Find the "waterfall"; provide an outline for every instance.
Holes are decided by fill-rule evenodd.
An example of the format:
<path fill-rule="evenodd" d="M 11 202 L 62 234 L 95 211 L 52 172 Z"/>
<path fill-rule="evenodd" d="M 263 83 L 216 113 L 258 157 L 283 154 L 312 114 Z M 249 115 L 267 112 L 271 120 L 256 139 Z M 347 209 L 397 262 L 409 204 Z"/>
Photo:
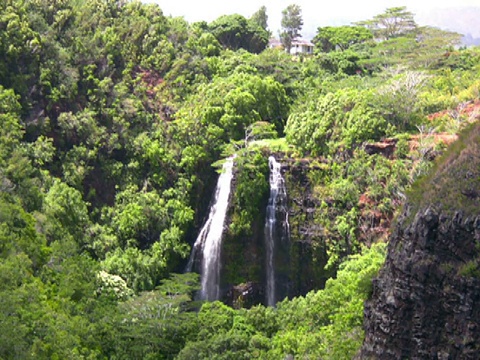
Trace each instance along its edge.
<path fill-rule="evenodd" d="M 200 299 L 212 301 L 220 299 L 220 260 L 222 235 L 228 206 L 231 187 L 231 182 L 233 175 L 233 160 L 235 156 L 230 156 L 223 165 L 222 172 L 219 177 L 217 183 L 213 202 L 211 206 L 208 218 L 201 230 L 195 242 L 187 267 L 187 271 L 192 271 L 193 263 L 197 253 L 201 246 L 202 250 L 201 285 Z"/>
<path fill-rule="evenodd" d="M 265 234 L 266 262 L 266 302 L 268 306 L 274 306 L 277 300 L 276 288 L 275 267 L 274 254 L 275 256 L 275 244 L 278 238 L 288 234 L 288 215 L 285 208 L 285 222 L 281 227 L 283 234 L 277 234 L 279 229 L 277 222 L 277 207 L 286 201 L 286 193 L 285 182 L 281 173 L 281 164 L 277 162 L 273 156 L 269 156 L 269 161 L 270 175 L 269 173 L 270 194 L 266 211 Z"/>

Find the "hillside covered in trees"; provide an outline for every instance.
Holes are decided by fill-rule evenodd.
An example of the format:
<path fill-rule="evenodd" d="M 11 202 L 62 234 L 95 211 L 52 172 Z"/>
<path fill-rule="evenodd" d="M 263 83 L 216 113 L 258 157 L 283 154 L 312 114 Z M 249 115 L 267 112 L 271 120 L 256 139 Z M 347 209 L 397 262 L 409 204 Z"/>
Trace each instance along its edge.
<path fill-rule="evenodd" d="M 291 56 L 282 49 L 268 49 L 269 33 L 264 7 L 247 19 L 239 14 L 225 15 L 212 22 L 187 23 L 183 18 L 165 17 L 158 5 L 118 0 L 6 1 L 0 5 L 0 359 L 214 359 L 353 358 L 363 342 L 363 303 L 372 293 L 371 281 L 383 263 L 390 226 L 403 205 L 412 183 L 418 189 L 433 163 L 465 126 L 478 120 L 480 108 L 480 48 L 457 48 L 461 35 L 417 24 L 407 8 L 393 8 L 353 26 L 318 27 L 313 56 Z M 199 300 L 199 274 L 184 271 L 199 231 L 207 218 L 218 176 L 225 158 L 234 155 L 234 178 L 224 234 L 221 301 Z M 263 300 L 265 255 L 262 246 L 251 244 L 262 238 L 269 190 L 269 155 L 282 163 L 287 192 L 285 216 L 289 221 L 288 267 L 282 268 L 289 289 L 273 308 Z M 300 8 L 286 8 L 282 38 L 287 48 L 301 26 Z M 260 288 L 258 297 L 227 297 L 226 292 L 251 286 Z"/>

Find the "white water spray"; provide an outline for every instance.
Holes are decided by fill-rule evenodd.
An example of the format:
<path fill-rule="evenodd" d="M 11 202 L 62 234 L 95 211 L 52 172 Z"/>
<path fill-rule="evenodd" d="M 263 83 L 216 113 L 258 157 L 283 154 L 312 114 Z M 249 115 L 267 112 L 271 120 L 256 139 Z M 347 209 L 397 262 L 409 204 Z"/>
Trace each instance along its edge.
<path fill-rule="evenodd" d="M 281 173 L 281 164 L 277 162 L 273 156 L 269 156 L 269 163 L 270 173 L 269 177 L 270 189 L 270 194 L 266 211 L 265 234 L 266 256 L 266 302 L 268 306 L 274 306 L 276 302 L 275 269 L 274 257 L 275 249 L 275 240 L 277 236 L 277 219 L 276 221 L 277 206 L 278 200 L 286 200 L 286 193 L 285 182 Z M 288 223 L 287 226 L 287 232 L 288 230 Z"/>
<path fill-rule="evenodd" d="M 189 262 L 186 270 L 191 272 L 196 253 L 201 246 L 202 248 L 201 288 L 200 299 L 212 301 L 220 299 L 220 261 L 222 237 L 227 210 L 228 209 L 231 186 L 231 182 L 233 177 L 233 160 L 235 156 L 230 156 L 223 165 L 222 172 L 219 177 L 217 183 L 214 200 L 210 209 L 208 218 L 201 230 L 195 242 Z"/>

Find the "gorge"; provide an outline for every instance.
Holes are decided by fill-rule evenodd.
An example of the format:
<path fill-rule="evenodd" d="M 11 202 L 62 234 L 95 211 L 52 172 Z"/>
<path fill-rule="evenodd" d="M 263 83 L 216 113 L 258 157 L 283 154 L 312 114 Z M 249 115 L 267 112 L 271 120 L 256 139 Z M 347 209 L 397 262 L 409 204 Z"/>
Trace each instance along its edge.
<path fill-rule="evenodd" d="M 480 253 L 479 226 L 480 191 L 478 122 L 480 118 L 480 47 L 457 47 L 462 35 L 416 23 L 413 13 L 401 5 L 352 25 L 328 26 L 319 22 L 311 54 L 293 54 L 269 41 L 272 10 L 263 6 L 251 15 L 231 14 L 192 23 L 181 17 L 167 15 L 158 0 L 35 0 L 0 0 L 0 359 L 70 360 L 141 359 L 183 360 L 280 359 L 474 359 L 478 358 Z M 301 9 L 293 4 L 284 10 L 301 24 Z"/>

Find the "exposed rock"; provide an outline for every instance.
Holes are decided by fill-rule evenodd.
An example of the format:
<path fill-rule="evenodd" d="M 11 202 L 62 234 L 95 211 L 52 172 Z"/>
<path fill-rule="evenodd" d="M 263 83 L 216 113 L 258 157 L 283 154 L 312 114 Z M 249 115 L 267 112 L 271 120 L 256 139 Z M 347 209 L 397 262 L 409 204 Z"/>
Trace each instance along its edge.
<path fill-rule="evenodd" d="M 367 154 L 371 155 L 376 154 L 380 154 L 387 158 L 392 158 L 394 154 L 396 147 L 397 139 L 385 139 L 385 140 L 375 143 L 368 143 L 364 145 L 364 149 Z"/>
<path fill-rule="evenodd" d="M 326 270 L 325 266 L 329 260 L 324 242 L 324 230 L 318 223 L 316 217 L 322 201 L 313 192 L 313 186 L 308 175 L 312 171 L 323 171 L 320 167 L 310 160 L 304 159 L 284 159 L 284 169 L 287 189 L 288 203 L 288 215 L 290 235 L 290 241 L 288 261 L 289 265 L 288 282 L 288 296 L 292 297 L 306 294 L 313 289 L 322 289 L 327 279 L 334 275 L 334 269 Z"/>
<path fill-rule="evenodd" d="M 263 289 L 262 285 L 258 283 L 254 282 L 248 282 L 234 286 L 228 291 L 227 296 L 227 303 L 236 308 L 249 308 L 257 304 L 262 301 L 264 296 Z"/>
<path fill-rule="evenodd" d="M 379 276 L 374 282 L 373 297 L 365 306 L 365 322 L 366 338 L 361 353 L 361 358 L 390 359 L 478 359 L 480 347 L 480 308 L 477 304 L 480 300 L 480 278 L 473 275 L 479 275 L 477 259 L 480 240 L 480 216 L 464 218 L 460 212 L 447 218 L 429 207 L 418 213 L 412 223 L 404 226 L 408 219 L 408 208 L 404 214 L 391 238 L 386 263 Z"/>
<path fill-rule="evenodd" d="M 437 164 L 436 171 L 420 184 L 413 194 L 410 205 L 405 207 L 391 236 L 386 262 L 378 277 L 374 280 L 372 298 L 366 304 L 364 312 L 365 341 L 357 358 L 368 359 L 479 359 L 480 349 L 480 208 L 477 196 L 480 185 L 480 160 L 479 154 L 480 125 L 463 134 L 460 142 Z"/>

